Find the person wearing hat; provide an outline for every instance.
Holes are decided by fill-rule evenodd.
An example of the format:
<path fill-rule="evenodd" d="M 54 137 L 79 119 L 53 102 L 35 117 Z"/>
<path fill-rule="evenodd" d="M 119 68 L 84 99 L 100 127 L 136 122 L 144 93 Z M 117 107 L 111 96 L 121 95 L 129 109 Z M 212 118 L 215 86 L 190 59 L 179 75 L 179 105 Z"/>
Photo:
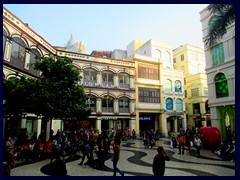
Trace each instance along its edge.
<path fill-rule="evenodd" d="M 156 154 L 154 158 L 152 167 L 154 175 L 155 176 L 164 176 L 165 170 L 165 161 L 169 161 L 170 159 L 167 155 L 165 151 L 162 146 L 159 146 L 157 149 L 158 154 Z"/>

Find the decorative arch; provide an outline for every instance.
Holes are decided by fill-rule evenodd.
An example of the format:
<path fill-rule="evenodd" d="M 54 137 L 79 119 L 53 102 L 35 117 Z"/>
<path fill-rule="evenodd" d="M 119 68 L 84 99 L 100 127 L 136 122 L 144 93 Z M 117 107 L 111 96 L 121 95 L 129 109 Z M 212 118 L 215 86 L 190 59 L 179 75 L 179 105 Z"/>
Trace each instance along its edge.
<path fill-rule="evenodd" d="M 163 54 L 163 60 L 166 60 L 167 62 L 171 62 L 171 57 L 169 52 L 168 51 L 164 51 Z"/>
<path fill-rule="evenodd" d="M 19 35 L 20 34 L 12 34 L 12 36 L 11 37 L 13 41 L 15 38 L 18 38 L 22 40 L 25 44 L 25 48 L 28 48 L 29 46 L 29 44 L 27 40 Z"/>
<path fill-rule="evenodd" d="M 16 74 L 10 74 L 6 76 L 6 79 L 15 78 L 19 78 L 20 79 L 22 77 Z"/>
<path fill-rule="evenodd" d="M 156 58 L 162 58 L 162 53 L 160 49 L 154 49 L 154 54 Z"/>
<path fill-rule="evenodd" d="M 92 66 L 88 65 L 86 65 L 82 67 L 83 70 L 89 68 L 96 70 L 98 73 L 99 69 L 97 67 L 90 65 Z"/>
<path fill-rule="evenodd" d="M 106 71 L 110 71 L 114 73 L 115 75 L 117 72 L 115 70 L 110 67 L 108 68 L 107 67 L 100 69 L 101 72 Z"/>
<path fill-rule="evenodd" d="M 117 98 L 126 97 L 130 99 L 131 99 L 131 95 L 127 94 L 122 94 L 118 96 L 117 97 Z"/>
<path fill-rule="evenodd" d="M 82 70 L 82 67 L 77 64 L 73 62 L 72 65 L 77 68 L 77 69 Z"/>

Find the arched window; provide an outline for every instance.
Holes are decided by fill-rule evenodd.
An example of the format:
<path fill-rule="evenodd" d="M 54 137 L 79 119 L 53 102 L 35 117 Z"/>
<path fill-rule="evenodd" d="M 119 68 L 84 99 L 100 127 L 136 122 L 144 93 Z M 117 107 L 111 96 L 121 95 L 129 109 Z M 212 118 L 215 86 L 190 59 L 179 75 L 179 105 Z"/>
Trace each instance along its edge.
<path fill-rule="evenodd" d="M 92 82 L 90 83 L 96 83 L 97 81 L 97 71 L 94 69 L 90 68 L 86 68 L 85 70 L 84 68 L 84 82 L 88 83 Z"/>
<path fill-rule="evenodd" d="M 177 100 L 176 98 L 176 110 L 178 111 L 182 111 L 183 109 L 183 104 L 182 100 L 178 98 Z"/>
<path fill-rule="evenodd" d="M 173 110 L 173 100 L 171 98 L 167 98 L 166 101 L 166 109 L 169 110 Z"/>
<path fill-rule="evenodd" d="M 104 96 L 102 99 L 102 112 L 114 112 L 113 100 L 114 100 L 112 97 L 107 95 L 108 96 Z"/>
<path fill-rule="evenodd" d="M 119 98 L 119 112 L 122 113 L 129 113 L 130 112 L 129 105 L 129 98 L 124 97 L 120 97 L 122 98 Z"/>
<path fill-rule="evenodd" d="M 216 98 L 228 97 L 229 95 L 228 89 L 228 85 L 227 80 L 224 74 L 222 73 L 218 73 L 215 77 L 215 82 L 216 94 Z"/>
<path fill-rule="evenodd" d="M 154 56 L 153 57 L 157 58 L 161 58 L 162 56 L 161 51 L 159 49 L 155 49 L 154 52 Z"/>
<path fill-rule="evenodd" d="M 129 88 L 130 86 L 130 78 L 128 74 L 124 73 L 119 73 L 118 80 L 119 78 L 119 86 L 122 88 Z"/>
<path fill-rule="evenodd" d="M 30 73 L 37 75 L 41 74 L 39 73 L 41 72 L 34 69 L 34 64 L 36 60 L 37 59 L 41 59 L 41 54 L 36 48 L 32 48 L 30 51 L 30 58 L 29 69 Z"/>
<path fill-rule="evenodd" d="M 4 56 L 4 51 L 6 43 L 6 39 L 7 33 L 3 28 L 3 54 Z"/>
<path fill-rule="evenodd" d="M 26 47 L 27 47 L 25 43 L 21 38 L 17 37 L 13 37 L 12 40 L 12 45 L 10 61 L 12 64 L 20 68 L 23 68 L 25 63 L 25 61 Z"/>
<path fill-rule="evenodd" d="M 181 82 L 177 80 L 176 82 L 175 80 L 175 92 L 182 92 L 182 83 Z"/>
<path fill-rule="evenodd" d="M 172 92 L 172 81 L 168 79 L 165 81 L 164 90 L 167 92 Z"/>
<path fill-rule="evenodd" d="M 114 83 L 114 73 L 110 71 L 103 71 L 102 74 L 102 79 L 103 85 L 113 85 Z"/>
<path fill-rule="evenodd" d="M 41 53 L 39 52 L 40 51 L 35 48 L 32 48 L 30 51 L 30 65 L 34 64 L 36 60 L 37 59 L 41 59 Z"/>
<path fill-rule="evenodd" d="M 213 25 L 215 22 L 216 21 L 220 18 L 219 17 L 215 15 L 211 17 L 208 23 L 209 31 L 213 28 Z"/>
<path fill-rule="evenodd" d="M 90 108 L 91 108 L 92 112 L 96 112 L 96 97 L 92 95 L 89 95 L 86 101 L 87 106 Z"/>
<path fill-rule="evenodd" d="M 166 62 L 171 62 L 171 60 L 170 53 L 166 51 L 163 53 L 163 60 Z"/>

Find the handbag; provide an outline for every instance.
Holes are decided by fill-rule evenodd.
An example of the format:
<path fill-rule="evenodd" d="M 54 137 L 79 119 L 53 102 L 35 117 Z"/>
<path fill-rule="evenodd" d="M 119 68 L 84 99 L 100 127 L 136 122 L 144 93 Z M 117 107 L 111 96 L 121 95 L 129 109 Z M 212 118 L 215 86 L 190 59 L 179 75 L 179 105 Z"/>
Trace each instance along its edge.
<path fill-rule="evenodd" d="M 190 141 L 190 147 L 193 147 L 193 143 L 194 142 Z"/>

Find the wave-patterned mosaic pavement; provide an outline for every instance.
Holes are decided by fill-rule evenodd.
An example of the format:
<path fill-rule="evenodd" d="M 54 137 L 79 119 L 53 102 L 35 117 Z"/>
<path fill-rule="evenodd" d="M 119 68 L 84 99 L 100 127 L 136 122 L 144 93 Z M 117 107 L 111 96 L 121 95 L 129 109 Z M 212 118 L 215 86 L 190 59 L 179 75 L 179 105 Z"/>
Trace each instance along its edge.
<path fill-rule="evenodd" d="M 214 154 L 209 150 L 201 149 L 201 157 L 196 157 L 194 148 L 191 149 L 190 152 L 185 151 L 185 155 L 178 155 L 178 148 L 171 148 L 169 145 L 169 138 L 161 138 L 159 144 L 159 145 L 163 146 L 170 158 L 170 161 L 167 161 L 166 164 L 165 176 L 235 176 L 235 162 L 224 161 Z M 144 148 L 142 140 L 129 140 L 121 142 L 121 152 L 120 159 L 118 163 L 118 168 L 124 171 L 126 176 L 153 176 L 152 171 L 152 165 L 153 159 L 157 152 L 156 150 L 157 146 L 153 147 L 152 149 L 148 149 Z M 80 157 L 79 155 L 75 157 L 66 157 L 66 164 L 68 172 L 68 176 L 113 176 L 113 167 L 110 154 L 109 158 L 104 162 L 104 166 L 102 170 L 95 169 L 88 166 L 79 166 L 78 164 L 80 161 Z M 11 172 L 11 176 L 47 176 L 52 175 L 47 171 L 50 161 L 51 160 L 44 160 L 39 162 L 28 164 L 24 164 L 16 166 Z M 118 173 L 117 176 L 121 176 Z"/>

